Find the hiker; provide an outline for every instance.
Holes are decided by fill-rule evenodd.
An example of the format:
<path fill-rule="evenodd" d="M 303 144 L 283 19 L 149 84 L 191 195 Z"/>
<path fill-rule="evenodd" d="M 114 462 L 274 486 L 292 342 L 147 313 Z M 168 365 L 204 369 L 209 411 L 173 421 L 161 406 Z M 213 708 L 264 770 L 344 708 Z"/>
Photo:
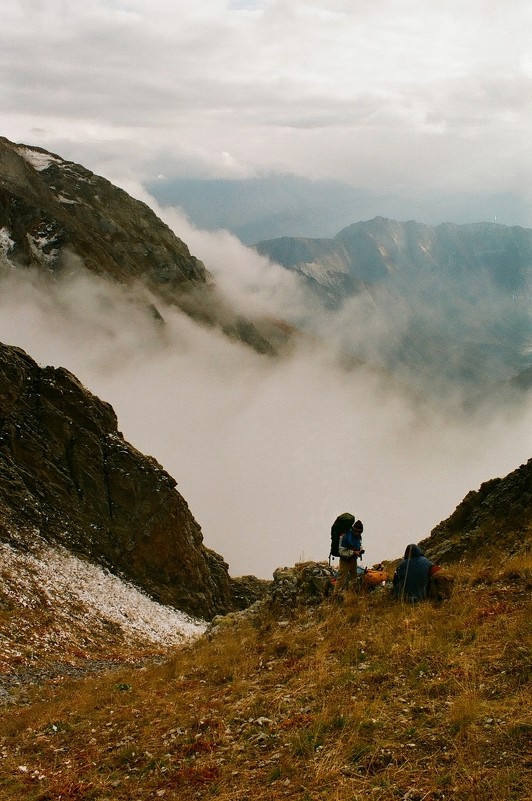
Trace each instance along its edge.
<path fill-rule="evenodd" d="M 417 544 L 411 544 L 406 547 L 403 559 L 395 571 L 392 584 L 392 595 L 396 599 L 415 603 L 426 598 L 428 590 L 431 569 L 434 565 L 429 559 L 424 556 Z"/>
<path fill-rule="evenodd" d="M 339 550 L 339 555 L 340 561 L 338 575 L 335 585 L 333 595 L 339 597 L 342 591 L 349 586 L 356 590 L 358 583 L 358 569 L 357 560 L 363 555 L 362 540 L 363 525 L 360 520 L 356 520 L 352 526 L 344 534 L 340 541 Z"/>
<path fill-rule="evenodd" d="M 331 557 L 339 558 L 339 547 L 342 536 L 354 525 L 356 518 L 351 512 L 344 512 L 337 517 L 331 527 L 331 539 L 329 559 L 329 566 L 331 563 Z"/>

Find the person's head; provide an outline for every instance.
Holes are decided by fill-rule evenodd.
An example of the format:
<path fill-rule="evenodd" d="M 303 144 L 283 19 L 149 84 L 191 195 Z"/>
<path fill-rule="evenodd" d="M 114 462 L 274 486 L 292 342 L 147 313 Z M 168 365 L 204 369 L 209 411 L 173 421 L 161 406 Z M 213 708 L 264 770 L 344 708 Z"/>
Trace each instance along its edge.
<path fill-rule="evenodd" d="M 423 555 L 419 547 L 415 544 L 410 544 L 405 548 L 404 559 L 416 558 Z"/>
<path fill-rule="evenodd" d="M 358 520 L 356 520 L 352 527 L 354 532 L 360 535 L 363 531 L 363 525 L 362 521 Z"/>

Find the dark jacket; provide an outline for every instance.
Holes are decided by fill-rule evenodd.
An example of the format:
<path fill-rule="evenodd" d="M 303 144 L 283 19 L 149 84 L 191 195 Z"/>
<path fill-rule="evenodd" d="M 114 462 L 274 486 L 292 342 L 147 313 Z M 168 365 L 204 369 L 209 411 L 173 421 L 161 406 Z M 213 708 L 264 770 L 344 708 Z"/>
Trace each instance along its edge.
<path fill-rule="evenodd" d="M 393 580 L 393 584 L 392 591 L 395 598 L 415 603 L 426 598 L 428 588 L 430 573 L 430 569 L 434 564 L 424 556 L 417 545 L 412 544 L 406 547 L 404 559 L 397 568 Z"/>

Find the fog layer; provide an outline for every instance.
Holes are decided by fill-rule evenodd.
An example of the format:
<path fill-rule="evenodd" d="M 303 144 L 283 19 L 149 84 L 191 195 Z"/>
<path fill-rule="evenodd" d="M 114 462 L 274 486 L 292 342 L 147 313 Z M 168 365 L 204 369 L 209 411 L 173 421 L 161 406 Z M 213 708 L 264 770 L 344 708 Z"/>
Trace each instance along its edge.
<path fill-rule="evenodd" d="M 427 536 L 433 526 L 449 515 L 467 492 L 486 480 L 509 473 L 530 456 L 531 405 L 481 409 L 465 415 L 455 406 L 431 400 L 381 373 L 365 368 L 342 370 L 332 350 L 305 342 L 283 360 L 265 357 L 211 329 L 202 328 L 176 309 L 156 304 L 166 323 L 161 328 L 148 308 L 146 292 L 123 289 L 79 272 L 51 284 L 32 270 L 0 269 L 0 341 L 23 348 L 42 365 L 66 366 L 93 392 L 113 405 L 124 437 L 140 450 L 155 457 L 178 482 L 178 487 L 202 528 L 206 545 L 224 556 L 233 576 L 251 573 L 268 579 L 275 568 L 308 559 L 328 559 L 330 525 L 337 514 L 349 510 L 364 521 L 365 564 L 399 556 L 407 543 Z M 173 229 L 206 264 L 226 294 L 242 309 L 260 309 L 279 316 L 306 300 L 296 281 L 275 266 L 270 266 L 227 234 L 196 232 L 180 216 L 173 217 Z"/>

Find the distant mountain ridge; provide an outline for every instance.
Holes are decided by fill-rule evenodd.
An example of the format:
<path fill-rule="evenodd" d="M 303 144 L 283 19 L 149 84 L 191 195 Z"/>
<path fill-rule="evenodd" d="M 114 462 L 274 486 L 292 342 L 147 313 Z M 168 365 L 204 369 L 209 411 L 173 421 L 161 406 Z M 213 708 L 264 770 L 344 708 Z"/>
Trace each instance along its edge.
<path fill-rule="evenodd" d="M 461 193 L 446 195 L 431 195 L 429 191 L 419 198 L 377 192 L 336 181 L 307 179 L 297 175 L 274 172 L 242 179 L 219 178 L 214 179 L 161 177 L 147 182 L 146 187 L 162 206 L 181 207 L 195 226 L 207 230 L 225 229 L 233 233 L 244 243 L 250 245 L 259 241 L 287 236 L 308 237 L 332 237 L 339 230 L 355 221 L 370 219 L 378 215 L 399 220 L 415 219 L 432 226 L 444 221 L 460 224 L 474 223 L 482 220 L 532 227 L 532 218 L 529 200 L 523 195 L 508 193 L 485 194 Z"/>
<path fill-rule="evenodd" d="M 326 286 L 335 274 L 345 274 L 354 287 L 381 282 L 401 270 L 413 272 L 432 270 L 455 276 L 469 270 L 484 270 L 498 286 L 509 292 L 522 292 L 526 290 L 532 267 L 532 230 L 517 227 L 511 228 L 493 223 L 482 223 L 463 225 L 444 223 L 433 227 L 412 221 L 404 222 L 377 217 L 369 221 L 355 223 L 343 229 L 332 239 L 315 239 L 288 237 L 259 242 L 254 246 L 261 254 Z"/>
<path fill-rule="evenodd" d="M 377 217 L 371 220 L 352 224 L 330 239 L 287 237 L 259 242 L 254 246 L 259 253 L 299 275 L 319 300 L 333 310 L 357 297 L 356 319 L 371 332 L 373 320 L 383 318 L 389 331 L 384 367 L 392 370 L 403 363 L 413 372 L 431 371 L 455 381 L 494 383 L 510 379 L 529 368 L 532 349 L 532 320 L 530 312 L 532 293 L 532 230 L 489 223 L 462 225 L 444 223 L 433 227 L 412 221 L 404 222 Z"/>

